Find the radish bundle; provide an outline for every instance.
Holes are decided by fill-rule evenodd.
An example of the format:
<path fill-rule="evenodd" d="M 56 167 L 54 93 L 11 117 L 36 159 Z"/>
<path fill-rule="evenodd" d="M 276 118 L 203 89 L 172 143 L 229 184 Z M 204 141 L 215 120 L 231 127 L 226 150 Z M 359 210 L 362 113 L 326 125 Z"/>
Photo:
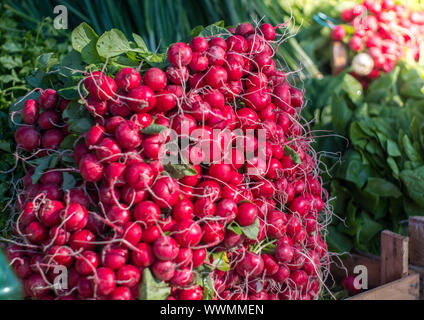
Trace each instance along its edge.
<path fill-rule="evenodd" d="M 381 72 L 386 73 L 390 72 L 394 67 L 397 61 L 408 55 L 417 61 L 420 59 L 422 36 L 424 29 L 424 11 L 415 11 L 400 3 L 397 3 L 393 0 L 364 0 L 362 4 L 358 4 L 341 12 L 341 19 L 346 23 L 335 26 L 332 30 L 331 39 L 337 41 L 346 41 L 353 53 L 359 53 L 352 59 L 352 74 L 366 87 L 369 82 L 379 77 Z"/>
<path fill-rule="evenodd" d="M 52 66 L 47 58 L 40 79 L 40 87 L 54 87 L 46 90 L 38 88 L 16 103 L 11 117 L 18 126 L 15 136 L 18 147 L 16 156 L 27 172 L 18 195 L 12 242 L 7 251 L 11 263 L 22 282 L 27 296 L 34 299 L 121 299 L 216 300 L 318 299 L 329 266 L 324 227 L 329 221 L 326 191 L 321 186 L 316 155 L 311 148 L 312 136 L 307 126 L 301 123 L 300 113 L 305 104 L 303 92 L 290 84 L 291 74 L 278 67 L 274 57 L 275 49 L 284 42 L 285 36 L 275 30 L 283 27 L 263 24 L 255 28 L 248 22 L 227 30 L 218 24 L 195 30 L 190 43 L 175 43 L 168 50 L 166 64 L 162 56 L 148 52 L 141 38 L 135 34 L 133 43 L 117 30 L 110 31 L 99 37 L 85 23 L 72 33 L 74 52 L 60 64 Z M 66 285 L 57 284 L 57 266 L 65 267 L 67 276 Z"/>

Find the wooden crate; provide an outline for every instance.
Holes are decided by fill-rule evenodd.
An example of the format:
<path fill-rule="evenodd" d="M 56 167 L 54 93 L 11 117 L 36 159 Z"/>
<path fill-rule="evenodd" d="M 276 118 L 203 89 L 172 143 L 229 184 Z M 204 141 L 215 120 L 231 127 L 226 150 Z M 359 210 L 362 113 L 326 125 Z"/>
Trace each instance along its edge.
<path fill-rule="evenodd" d="M 420 284 L 421 291 L 420 292 L 420 296 L 421 300 L 424 300 L 424 217 L 421 216 L 409 217 L 409 227 L 410 249 L 410 269 L 419 274 L 421 279 Z"/>
<path fill-rule="evenodd" d="M 367 267 L 368 275 L 368 284 L 369 290 L 349 298 L 347 300 L 419 300 L 420 278 L 420 274 L 414 270 L 410 270 L 408 263 L 408 258 L 409 250 L 408 246 L 409 242 L 409 237 L 404 237 L 390 231 L 386 230 L 381 233 L 381 257 L 363 253 L 355 253 L 350 255 L 343 260 L 344 269 L 337 267 L 332 267 L 332 275 L 336 280 L 341 281 L 346 275 L 346 270 L 349 274 L 353 274 L 355 266 L 362 265 Z"/>

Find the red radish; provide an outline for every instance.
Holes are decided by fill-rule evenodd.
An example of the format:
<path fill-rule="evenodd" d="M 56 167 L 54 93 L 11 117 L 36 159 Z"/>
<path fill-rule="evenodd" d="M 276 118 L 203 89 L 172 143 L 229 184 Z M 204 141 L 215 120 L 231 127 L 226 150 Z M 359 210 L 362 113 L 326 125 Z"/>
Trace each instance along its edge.
<path fill-rule="evenodd" d="M 218 222 L 206 222 L 202 227 L 203 234 L 202 241 L 207 244 L 215 244 L 215 245 L 223 241 L 225 236 L 225 229 L 224 225 Z"/>
<path fill-rule="evenodd" d="M 76 231 L 84 228 L 87 223 L 88 213 L 86 208 L 77 203 L 71 203 L 62 211 L 61 216 L 64 222 L 64 226 L 67 231 Z"/>
<path fill-rule="evenodd" d="M 127 264 L 118 269 L 116 273 L 116 279 L 118 284 L 131 288 L 135 286 L 139 283 L 141 276 L 140 270 L 134 266 L 130 264 Z"/>
<path fill-rule="evenodd" d="M 111 78 L 100 72 L 96 71 L 89 74 L 89 76 L 85 79 L 84 84 L 85 88 L 91 93 L 89 94 L 99 100 L 103 101 L 111 99 L 114 97 L 117 91 L 117 85 L 115 81 Z"/>
<path fill-rule="evenodd" d="M 110 222 L 117 226 L 121 226 L 130 221 L 130 211 L 122 208 L 124 208 L 124 206 L 123 205 L 118 203 L 110 207 L 106 214 L 107 218 L 111 221 Z"/>
<path fill-rule="evenodd" d="M 146 190 L 140 189 L 142 190 L 136 190 L 132 188 L 128 185 L 126 185 L 121 188 L 121 192 L 120 196 L 121 200 L 129 205 L 131 205 L 129 204 L 135 205 L 141 202 L 142 201 L 147 200 L 148 196 L 148 191 Z"/>
<path fill-rule="evenodd" d="M 173 65 L 176 66 L 183 66 L 187 65 L 191 62 L 192 56 L 192 50 L 187 44 L 180 42 L 177 43 L 173 44 L 169 49 L 167 54 L 169 62 Z"/>
<path fill-rule="evenodd" d="M 244 96 L 245 102 L 247 106 L 256 111 L 260 111 L 267 107 L 271 101 L 271 97 L 268 92 L 262 89 L 253 87 L 247 90 L 245 95 Z"/>
<path fill-rule="evenodd" d="M 185 220 L 191 220 L 193 217 L 194 210 L 194 206 L 192 202 L 188 200 L 180 200 L 176 202 L 177 203 L 173 206 L 172 215 L 173 219 L 178 222 L 178 221 Z"/>
<path fill-rule="evenodd" d="M 40 137 L 40 133 L 33 127 L 19 127 L 15 133 L 15 140 L 19 147 L 23 149 L 28 152 L 32 152 L 33 151 L 40 146 L 41 139 Z"/>
<path fill-rule="evenodd" d="M 107 112 L 107 102 L 103 100 L 98 100 L 97 98 L 90 96 L 89 96 L 87 100 L 87 108 L 92 114 L 97 116 L 98 115 L 102 116 L 106 114 Z"/>
<path fill-rule="evenodd" d="M 190 46 L 193 52 L 202 52 L 206 51 L 209 47 L 209 45 L 206 39 L 202 37 L 198 36 L 192 39 L 190 43 Z"/>
<path fill-rule="evenodd" d="M 75 267 L 76 271 L 81 275 L 85 276 L 91 274 L 95 271 L 98 266 L 99 261 L 98 257 L 96 253 L 92 251 L 85 251 L 81 253 L 82 257 L 78 257 L 76 258 Z"/>
<path fill-rule="evenodd" d="M 280 262 L 284 263 L 288 263 L 292 261 L 294 254 L 293 247 L 287 244 L 278 244 L 276 248 L 275 255 L 276 259 Z"/>
<path fill-rule="evenodd" d="M 132 294 L 130 289 L 126 287 L 116 287 L 112 293 L 110 294 L 108 298 L 111 300 L 131 300 L 132 298 Z"/>
<path fill-rule="evenodd" d="M 125 100 L 125 98 L 119 98 L 114 100 L 110 100 L 108 103 L 108 109 L 111 115 L 113 116 L 128 117 L 132 112 L 130 108 Z"/>
<path fill-rule="evenodd" d="M 30 99 L 26 101 L 25 102 L 21 112 L 22 118 L 25 123 L 30 125 L 35 124 L 38 118 L 39 114 L 39 109 L 38 105 L 36 101 L 32 99 Z"/>
<path fill-rule="evenodd" d="M 157 258 L 164 261 L 173 260 L 178 256 L 179 249 L 177 244 L 176 242 L 172 237 L 168 236 L 162 236 L 155 241 L 153 245 L 153 252 Z"/>
<path fill-rule="evenodd" d="M 151 135 L 144 138 L 142 142 L 143 154 L 147 157 L 154 160 L 159 159 L 163 157 L 165 138 L 163 134 L 157 134 L 155 135 Z"/>
<path fill-rule="evenodd" d="M 125 180 L 130 186 L 136 190 L 144 189 L 152 184 L 154 180 L 154 176 L 152 168 L 148 164 L 142 163 L 134 163 L 127 168 L 125 175 Z"/>
<path fill-rule="evenodd" d="M 216 208 L 216 216 L 226 218 L 226 223 L 230 223 L 237 217 L 238 211 L 237 203 L 234 200 L 230 199 L 222 199 L 218 204 Z"/>
<path fill-rule="evenodd" d="M 274 27 L 271 24 L 265 23 L 261 25 L 259 29 L 265 39 L 269 41 L 273 41 L 274 40 L 276 35 Z"/>
<path fill-rule="evenodd" d="M 25 235 L 29 241 L 33 243 L 34 244 L 40 244 L 47 236 L 47 231 L 44 226 L 39 223 L 39 222 L 34 221 L 30 223 L 29 223 L 27 227 L 25 229 Z"/>
<path fill-rule="evenodd" d="M 141 82 L 141 78 L 140 74 L 137 70 L 130 68 L 125 68 L 121 70 L 116 74 L 115 79 L 117 85 L 119 89 L 126 92 L 139 86 L 140 86 Z"/>
<path fill-rule="evenodd" d="M 41 143 L 44 149 L 58 149 L 60 145 L 64 138 L 62 131 L 58 129 L 52 129 L 45 131 L 41 139 Z"/>
<path fill-rule="evenodd" d="M 194 204 L 194 213 L 195 211 L 197 217 L 201 218 L 210 217 L 214 216 L 216 209 L 216 207 L 214 203 L 211 199 L 207 198 L 201 198 L 197 200 L 196 200 Z"/>
<path fill-rule="evenodd" d="M 247 42 L 245 38 L 243 36 L 239 35 L 235 35 L 228 37 L 226 41 L 227 43 L 227 47 L 228 51 L 233 51 L 241 53 L 243 53 L 247 51 Z"/>
<path fill-rule="evenodd" d="M 49 291 L 49 287 L 45 280 L 41 275 L 37 274 L 33 274 L 26 279 L 25 278 L 24 287 L 25 293 L 32 296 L 33 297 L 37 298 L 41 298 L 46 295 Z"/>
<path fill-rule="evenodd" d="M 177 267 L 186 267 L 190 265 L 191 265 L 193 257 L 192 250 L 189 248 L 184 248 L 180 247 L 179 250 L 178 254 L 175 260 Z"/>
<path fill-rule="evenodd" d="M 136 246 L 138 250 L 133 250 L 131 255 L 133 263 L 138 266 L 141 267 L 147 267 L 151 265 L 152 265 L 155 259 L 152 249 L 148 244 L 141 242 Z"/>
<path fill-rule="evenodd" d="M 172 207 L 178 200 L 180 189 L 178 184 L 176 180 L 172 178 L 168 177 L 162 177 L 157 179 L 151 188 L 152 190 L 153 201 L 161 208 L 165 208 Z"/>
<path fill-rule="evenodd" d="M 170 282 L 175 285 L 179 287 L 182 287 L 190 283 L 193 278 L 193 273 L 191 269 L 189 268 L 182 268 L 176 270 L 174 275 L 171 279 Z"/>
<path fill-rule="evenodd" d="M 207 254 L 206 249 L 202 248 L 204 249 L 196 249 L 192 251 L 193 259 L 193 267 L 196 268 L 202 265 L 205 259 Z"/>
<path fill-rule="evenodd" d="M 158 279 L 162 281 L 168 281 L 172 279 L 175 273 L 175 264 L 171 261 L 160 261 L 158 260 L 153 264 L 151 269 L 154 276 Z"/>
<path fill-rule="evenodd" d="M 179 220 L 173 227 L 172 234 L 174 238 L 180 246 L 185 247 L 189 247 L 197 245 L 201 241 L 202 235 L 202 230 L 198 223 L 191 220 Z"/>
<path fill-rule="evenodd" d="M 80 143 L 76 145 L 74 151 L 74 158 L 77 164 L 80 160 L 82 156 L 90 152 L 84 143 Z"/>
<path fill-rule="evenodd" d="M 222 67 L 218 65 L 213 65 L 215 66 L 210 67 L 205 77 L 206 83 L 212 87 L 213 88 L 218 88 L 224 85 L 228 80 L 228 75 L 226 70 Z"/>
<path fill-rule="evenodd" d="M 89 149 L 93 146 L 97 145 L 102 141 L 105 136 L 106 131 L 104 127 L 97 124 L 94 126 L 86 133 L 85 138 L 86 144 Z"/>
<path fill-rule="evenodd" d="M 69 240 L 70 236 L 70 233 L 65 231 L 64 229 L 59 227 L 60 226 L 55 226 L 51 228 L 49 232 L 49 238 L 53 241 L 53 245 L 62 246 L 66 244 Z"/>
<path fill-rule="evenodd" d="M 272 277 L 273 279 L 279 283 L 285 283 L 290 276 L 290 270 L 286 265 L 282 264 L 281 263 L 277 271 Z"/>
<path fill-rule="evenodd" d="M 141 222 L 147 226 L 151 226 L 155 224 L 159 219 L 161 214 L 159 206 L 155 203 L 151 201 L 143 201 L 136 205 L 133 212 L 134 218 L 134 219 Z"/>
<path fill-rule="evenodd" d="M 120 268 L 125 265 L 128 259 L 128 250 L 123 248 L 117 247 L 113 247 L 111 248 L 105 247 L 101 254 L 102 265 L 112 270 L 116 270 Z"/>
<path fill-rule="evenodd" d="M 208 58 L 205 54 L 198 52 L 194 52 L 193 55 L 193 57 L 190 64 L 189 65 L 190 69 L 195 72 L 202 72 L 206 70 L 209 64 L 209 62 Z M 200 78 L 204 77 L 203 76 L 203 74 L 199 73 Z"/>
<path fill-rule="evenodd" d="M 167 82 L 166 74 L 161 69 L 157 68 L 152 68 L 148 70 L 147 70 L 143 77 L 143 80 L 144 84 L 151 88 L 152 90 L 157 91 L 163 90 L 166 86 Z"/>
<path fill-rule="evenodd" d="M 226 42 L 223 38 L 217 37 L 216 37 L 209 40 L 209 46 L 219 46 L 225 50 L 227 50 L 227 46 Z"/>
<path fill-rule="evenodd" d="M 143 230 L 142 237 L 141 241 L 148 243 L 152 243 L 156 241 L 161 235 L 161 230 L 158 226 L 154 225 L 152 226 L 150 226 Z"/>
<path fill-rule="evenodd" d="M 112 293 L 116 286 L 116 277 L 114 271 L 108 268 L 104 267 L 97 269 L 91 281 L 91 284 L 93 288 L 95 293 L 101 296 L 104 296 L 109 294 Z"/>
<path fill-rule="evenodd" d="M 209 65 L 212 66 L 216 65 L 217 66 L 223 66 L 225 62 L 225 51 L 222 47 L 218 46 L 210 46 L 206 53 L 207 55 Z"/>
<path fill-rule="evenodd" d="M 249 23 L 242 23 L 238 25 L 236 29 L 236 34 L 239 35 L 246 36 L 250 34 L 254 33 L 254 29 L 252 25 Z"/>
<path fill-rule="evenodd" d="M 97 159 L 93 154 L 86 154 L 84 155 L 83 155 L 79 163 L 80 171 L 81 174 L 85 180 L 92 182 L 97 182 L 103 177 L 104 167 Z"/>
<path fill-rule="evenodd" d="M 190 75 L 189 70 L 186 66 L 179 67 L 173 66 L 171 66 L 167 68 L 166 72 L 167 78 L 168 76 L 169 81 L 176 85 L 182 85 L 186 82 L 188 81 Z"/>
<path fill-rule="evenodd" d="M 126 98 L 126 101 L 128 105 L 133 111 L 137 113 L 142 112 L 147 112 L 151 110 L 155 107 L 156 103 L 156 99 L 154 91 L 148 86 L 143 85 L 130 90 Z"/>
<path fill-rule="evenodd" d="M 56 107 L 58 100 L 58 95 L 56 91 L 52 89 L 48 89 L 46 90 L 42 90 L 40 95 L 38 99 L 38 102 L 41 107 L 42 108 L 46 110 L 48 109 L 52 109 Z"/>
<path fill-rule="evenodd" d="M 63 174 L 61 173 L 63 172 L 51 170 L 53 171 L 48 171 L 43 174 L 40 179 L 40 182 L 43 184 L 48 184 L 52 183 L 53 184 L 62 185 L 63 181 Z"/>
<path fill-rule="evenodd" d="M 118 160 L 120 158 L 121 152 L 122 151 L 118 143 L 112 138 L 104 138 L 96 148 L 96 156 L 98 160 L 103 162 L 106 163 L 111 163 Z"/>
<path fill-rule="evenodd" d="M 60 222 L 60 213 L 61 211 L 64 207 L 62 202 L 54 200 L 47 200 L 40 208 L 39 213 L 38 211 L 38 216 L 42 224 L 46 227 L 50 227 L 54 226 Z"/>
<path fill-rule="evenodd" d="M 127 121 L 122 123 L 116 128 L 115 132 L 115 136 L 120 146 L 125 149 L 133 149 L 141 145 L 142 137 L 140 131 L 140 127 L 136 123 L 132 121 Z"/>
<path fill-rule="evenodd" d="M 346 29 L 342 26 L 344 25 L 337 25 L 332 31 L 331 36 L 332 40 L 336 41 L 340 41 L 344 38 L 346 34 Z"/>
<path fill-rule="evenodd" d="M 123 239 L 131 244 L 135 246 L 141 239 L 142 237 L 142 229 L 140 225 L 139 224 L 128 221 L 123 226 Z"/>
<path fill-rule="evenodd" d="M 264 262 L 261 256 L 249 251 L 248 251 L 244 253 L 244 256 L 236 266 L 236 269 L 235 269 L 240 276 L 256 277 L 260 275 L 261 275 L 264 270 Z"/>

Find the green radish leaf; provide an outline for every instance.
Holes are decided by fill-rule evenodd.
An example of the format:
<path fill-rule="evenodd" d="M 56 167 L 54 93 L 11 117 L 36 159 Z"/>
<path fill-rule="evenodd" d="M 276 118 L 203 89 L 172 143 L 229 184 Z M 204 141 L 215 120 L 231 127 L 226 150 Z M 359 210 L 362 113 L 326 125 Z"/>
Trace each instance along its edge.
<path fill-rule="evenodd" d="M 76 51 L 81 53 L 83 49 L 87 46 L 92 42 L 97 40 L 99 38 L 95 31 L 90 27 L 87 23 L 83 22 L 76 28 L 72 31 L 71 36 L 72 46 Z"/>
<path fill-rule="evenodd" d="M 240 226 L 241 229 L 244 235 L 248 238 L 254 240 L 256 240 L 258 236 L 260 229 L 260 222 L 258 217 L 253 224 L 249 226 Z"/>
<path fill-rule="evenodd" d="M 240 226 L 237 222 L 234 221 L 226 227 L 228 228 L 226 229 L 230 230 L 236 234 L 241 235 L 243 232 L 242 228 Z"/>
<path fill-rule="evenodd" d="M 0 150 L 7 152 L 11 152 L 11 148 L 10 143 L 4 140 L 0 140 Z"/>
<path fill-rule="evenodd" d="M 63 179 L 62 190 L 65 191 L 66 191 L 73 188 L 76 184 L 76 180 L 74 176 L 71 174 L 67 172 L 64 172 L 63 175 Z"/>
<path fill-rule="evenodd" d="M 290 156 L 291 160 L 297 164 L 301 164 L 302 162 L 300 158 L 300 157 L 296 151 L 289 146 L 287 145 L 285 145 L 284 148 L 284 152 Z"/>
<path fill-rule="evenodd" d="M 171 288 L 164 282 L 160 281 L 153 277 L 152 273 L 151 273 L 149 268 L 145 268 L 143 272 L 142 282 L 141 283 L 139 289 L 140 296 L 140 300 L 165 300 L 169 296 L 171 292 Z"/>
<path fill-rule="evenodd" d="M 152 124 L 147 127 L 148 128 L 141 129 L 141 132 L 144 134 L 150 135 L 154 135 L 158 134 L 163 131 L 167 129 L 169 129 L 165 126 L 156 124 Z"/>
<path fill-rule="evenodd" d="M 141 36 L 137 34 L 133 33 L 133 38 L 138 47 L 139 48 L 146 52 L 149 52 L 148 48 L 145 42 Z"/>
<path fill-rule="evenodd" d="M 213 253 L 212 256 L 212 263 L 213 267 L 221 271 L 228 271 L 231 269 L 227 255 L 225 251 L 220 251 L 222 252 Z"/>
<path fill-rule="evenodd" d="M 191 31 L 191 37 L 193 38 L 199 36 L 200 34 L 204 29 L 205 28 L 201 25 L 197 26 Z"/>
<path fill-rule="evenodd" d="M 164 170 L 170 174 L 174 179 L 180 179 L 186 176 L 193 176 L 197 174 L 198 174 L 197 170 L 191 166 L 186 164 L 165 164 L 164 166 Z"/>
<path fill-rule="evenodd" d="M 227 39 L 231 34 L 228 30 L 223 27 L 224 25 L 223 21 L 220 21 L 215 23 L 204 28 L 198 35 L 202 37 L 212 37 L 210 36 L 220 37 L 224 39 Z"/>
<path fill-rule="evenodd" d="M 93 123 L 90 119 L 86 118 L 81 118 L 83 119 L 76 120 L 69 123 L 69 127 L 68 128 L 70 132 L 79 133 L 79 134 L 87 132 L 93 125 Z"/>
<path fill-rule="evenodd" d="M 74 148 L 74 144 L 77 139 L 79 136 L 76 134 L 69 134 L 69 135 L 65 137 L 60 146 L 61 149 L 72 149 Z"/>
<path fill-rule="evenodd" d="M 52 156 L 48 156 L 29 161 L 30 163 L 31 164 L 35 166 L 35 168 L 34 172 L 32 176 L 32 182 L 33 184 L 37 183 L 43 174 L 48 168 L 52 168 L 56 166 L 58 162 L 58 157 L 59 156 L 56 155 Z"/>
<path fill-rule="evenodd" d="M 106 32 L 98 39 L 96 47 L 99 55 L 104 58 L 109 58 L 117 56 L 131 50 L 130 44 L 123 32 L 117 29 L 113 29 Z"/>

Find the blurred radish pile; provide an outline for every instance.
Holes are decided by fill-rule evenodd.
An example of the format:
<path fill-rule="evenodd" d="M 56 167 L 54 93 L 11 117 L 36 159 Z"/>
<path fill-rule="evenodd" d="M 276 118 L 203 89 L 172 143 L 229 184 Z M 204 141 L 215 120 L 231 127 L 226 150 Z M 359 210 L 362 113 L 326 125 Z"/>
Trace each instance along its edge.
<path fill-rule="evenodd" d="M 288 37 L 278 32 L 284 27 L 262 24 L 256 28 L 247 22 L 233 28 L 225 29 L 216 25 L 204 29 L 188 43 L 175 43 L 167 50 L 168 61 L 160 65 L 150 61 L 138 67 L 123 66 L 152 58 L 144 51 L 140 38 L 134 35 L 135 42 L 126 41 L 116 29 L 99 38 L 87 25 L 74 32 L 73 43 L 75 50 L 66 62 L 47 71 L 43 75 L 52 89 L 36 89 L 16 103 L 12 118 L 18 127 L 15 136 L 18 147 L 16 158 L 28 173 L 18 188 L 13 234 L 7 253 L 13 267 L 23 283 L 27 297 L 34 299 L 102 299 L 257 300 L 318 299 L 328 268 L 328 254 L 324 236 L 329 217 L 326 192 L 321 186 L 317 157 L 310 145 L 313 138 L 307 125 L 302 124 L 300 114 L 305 104 L 303 92 L 290 83 L 294 75 L 278 66 L 273 53 Z M 66 271 L 66 285 L 56 283 L 61 265 Z M 177 162 L 164 161 L 172 156 Z"/>
<path fill-rule="evenodd" d="M 342 11 L 341 18 L 346 24 L 337 25 L 333 28 L 331 36 L 332 40 L 339 41 L 346 41 L 352 51 L 359 54 L 353 59 L 352 63 L 353 75 L 366 87 L 368 83 L 379 76 L 381 72 L 388 73 L 393 69 L 397 61 L 407 55 L 418 61 L 420 57 L 420 45 L 423 39 L 424 29 L 424 11 L 414 11 L 406 6 L 394 0 L 364 0 L 363 3 Z"/>

